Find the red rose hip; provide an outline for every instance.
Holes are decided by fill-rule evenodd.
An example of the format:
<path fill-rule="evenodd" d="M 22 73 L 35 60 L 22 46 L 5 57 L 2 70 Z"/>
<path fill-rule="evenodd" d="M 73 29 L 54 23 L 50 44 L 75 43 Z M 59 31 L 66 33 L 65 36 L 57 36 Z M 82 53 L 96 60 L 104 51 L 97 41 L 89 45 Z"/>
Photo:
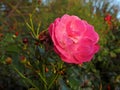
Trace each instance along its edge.
<path fill-rule="evenodd" d="M 23 40 L 22 40 L 24 44 L 27 44 L 28 42 L 28 38 L 23 38 Z"/>

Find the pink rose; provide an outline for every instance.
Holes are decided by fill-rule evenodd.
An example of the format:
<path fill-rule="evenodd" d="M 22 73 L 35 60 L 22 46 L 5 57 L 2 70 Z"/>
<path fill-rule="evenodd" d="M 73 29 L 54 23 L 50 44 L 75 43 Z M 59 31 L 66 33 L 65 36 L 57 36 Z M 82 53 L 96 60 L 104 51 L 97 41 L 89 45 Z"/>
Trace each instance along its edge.
<path fill-rule="evenodd" d="M 58 18 L 50 25 L 48 30 L 49 30 L 50 35 L 54 45 L 54 49 L 56 53 L 60 56 L 63 61 L 68 63 L 81 64 L 84 62 L 87 62 L 91 60 L 95 53 L 97 53 L 99 49 L 99 45 L 97 44 L 99 39 L 99 37 L 97 33 L 95 31 L 93 26 L 89 24 L 85 21 L 80 19 L 79 17 L 73 15 L 71 16 L 66 14 L 60 18 Z"/>

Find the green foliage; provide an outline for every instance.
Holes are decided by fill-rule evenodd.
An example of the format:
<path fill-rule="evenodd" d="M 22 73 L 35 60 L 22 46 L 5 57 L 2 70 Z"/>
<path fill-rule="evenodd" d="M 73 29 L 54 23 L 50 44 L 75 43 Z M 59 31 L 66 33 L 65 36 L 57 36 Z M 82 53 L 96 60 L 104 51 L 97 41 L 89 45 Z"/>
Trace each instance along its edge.
<path fill-rule="evenodd" d="M 46 5 L 40 2 L 36 1 L 31 1 L 33 2 L 18 0 L 20 1 L 12 0 L 5 0 L 0 2 L 0 6 L 4 5 L 6 7 L 3 11 L 1 8 L 0 19 L 0 76 L 0 89 L 12 89 L 17 86 L 19 87 L 15 89 L 42 90 L 40 89 L 47 90 L 91 90 L 107 90 L 109 86 L 112 90 L 116 89 L 120 89 L 120 60 L 119 62 L 120 56 L 120 22 L 115 18 L 116 12 L 112 15 L 112 20 L 110 26 L 104 19 L 107 13 L 111 13 L 104 10 L 108 4 L 104 4 L 102 9 L 97 8 L 96 13 L 93 13 L 94 8 L 92 2 L 86 3 L 82 0 L 53 0 Z M 85 63 L 82 65 L 76 65 L 63 63 L 57 55 L 53 52 L 51 40 L 49 38 L 48 34 L 47 29 L 51 22 L 53 22 L 56 18 L 61 16 L 66 13 L 72 15 L 76 15 L 82 19 L 84 19 L 94 26 L 95 30 L 99 33 L 100 39 L 99 43 L 100 45 L 100 49 L 99 53 L 95 55 L 95 56 L 91 62 Z M 24 38 L 28 40 L 27 42 L 23 42 Z M 7 81 L 9 87 L 5 84 Z M 14 82 L 12 86 L 10 82 Z M 11 58 L 8 61 L 8 57 Z M 18 32 L 18 35 L 15 33 Z"/>

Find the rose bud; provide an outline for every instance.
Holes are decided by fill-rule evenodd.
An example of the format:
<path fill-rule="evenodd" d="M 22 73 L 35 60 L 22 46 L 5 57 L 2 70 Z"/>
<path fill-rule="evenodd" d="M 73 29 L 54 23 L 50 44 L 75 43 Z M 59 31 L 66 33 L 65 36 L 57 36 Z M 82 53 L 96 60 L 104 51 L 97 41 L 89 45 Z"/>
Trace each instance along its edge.
<path fill-rule="evenodd" d="M 38 35 L 40 36 L 38 37 L 40 41 L 44 41 L 47 37 L 46 32 L 42 32 Z"/>
<path fill-rule="evenodd" d="M 27 61 L 25 56 L 20 56 L 20 59 L 21 63 L 25 64 L 26 62 Z"/>
<path fill-rule="evenodd" d="M 15 32 L 15 36 L 18 36 L 19 34 L 19 32 Z"/>
<path fill-rule="evenodd" d="M 7 57 L 5 61 L 7 63 L 5 64 L 9 64 L 8 65 L 12 63 L 12 58 L 11 57 Z"/>
<path fill-rule="evenodd" d="M 104 19 L 106 20 L 104 21 L 110 22 L 112 20 L 112 16 L 109 14 L 107 15 L 106 15 Z"/>
<path fill-rule="evenodd" d="M 34 44 L 38 46 L 39 44 L 39 42 L 37 40 Z"/>

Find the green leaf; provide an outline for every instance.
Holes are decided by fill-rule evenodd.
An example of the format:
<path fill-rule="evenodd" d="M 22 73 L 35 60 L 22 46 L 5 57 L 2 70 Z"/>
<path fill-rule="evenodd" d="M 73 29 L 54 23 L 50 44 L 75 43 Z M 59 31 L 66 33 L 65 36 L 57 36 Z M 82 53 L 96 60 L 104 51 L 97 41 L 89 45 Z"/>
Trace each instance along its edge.
<path fill-rule="evenodd" d="M 67 87 L 67 86 L 62 78 L 60 78 L 59 81 L 60 86 L 60 90 L 71 90 L 71 89 Z"/>
<path fill-rule="evenodd" d="M 35 88 L 30 88 L 27 90 L 38 90 Z"/>
<path fill-rule="evenodd" d="M 114 58 L 117 56 L 116 53 L 115 53 L 111 51 L 110 54 L 111 57 Z"/>
<path fill-rule="evenodd" d="M 76 89 L 80 88 L 80 82 L 81 84 L 80 80 L 76 79 L 78 78 L 72 77 L 74 78 L 69 78 L 69 83 L 70 87 L 74 90 L 78 90 Z"/>
<path fill-rule="evenodd" d="M 42 55 L 46 54 L 45 53 L 45 49 L 40 47 L 38 47 L 39 53 Z"/>
<path fill-rule="evenodd" d="M 11 45 L 11 46 L 6 47 L 6 51 L 9 52 L 13 52 L 18 53 L 20 49 L 15 45 Z"/>
<path fill-rule="evenodd" d="M 119 53 L 120 53 L 120 48 L 118 48 L 114 50 L 114 52 Z"/>
<path fill-rule="evenodd" d="M 7 33 L 4 39 L 5 39 L 6 42 L 12 42 L 10 43 L 14 42 L 13 35 L 14 34 L 11 34 Z"/>

